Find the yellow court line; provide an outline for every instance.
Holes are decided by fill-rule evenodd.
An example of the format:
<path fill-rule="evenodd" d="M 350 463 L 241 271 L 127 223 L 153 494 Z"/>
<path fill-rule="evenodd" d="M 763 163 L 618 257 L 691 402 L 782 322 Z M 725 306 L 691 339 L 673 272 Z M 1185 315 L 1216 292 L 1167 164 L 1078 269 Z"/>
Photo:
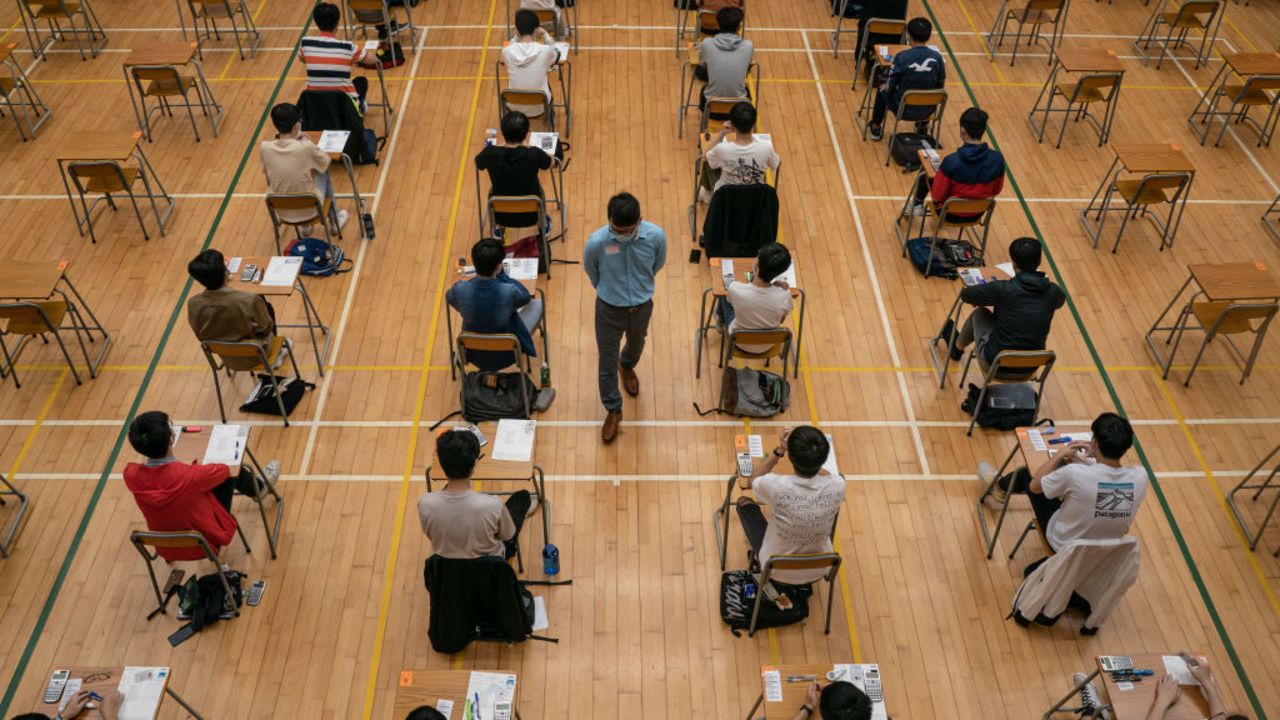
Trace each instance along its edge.
<path fill-rule="evenodd" d="M 226 64 L 217 79 L 220 80 L 227 77 L 234 61 L 237 59 L 237 55 L 232 55 L 228 52 L 228 59 Z M 278 81 L 279 77 L 274 79 Z"/>
<path fill-rule="evenodd" d="M 1203 454 L 1166 383 L 1159 373 L 1153 370 L 1152 374 L 1169 408 L 1182 430 L 1185 439 L 1203 473 L 1209 481 L 1219 505 L 1229 522 L 1244 553 L 1248 559 L 1251 567 L 1275 615 L 1280 618 L 1280 603 L 1272 589 L 1265 573 L 1259 563 L 1255 552 L 1249 549 L 1248 542 L 1229 509 L 1225 497 L 1217 480 L 1205 459 Z"/>
<path fill-rule="evenodd" d="M 15 21 L 4 33 L 3 35 L 0 35 L 0 42 L 6 41 L 11 34 L 16 30 L 21 22 L 21 19 Z"/>
<path fill-rule="evenodd" d="M 361 718 L 367 720 L 371 718 L 383 646 L 385 639 L 399 550 L 407 506 L 411 478 L 425 405 L 434 341 L 438 328 L 444 285 L 447 275 L 453 238 L 457 222 L 478 110 L 497 0 L 490 0 L 486 32 L 474 81 L 466 132 L 462 135 L 460 156 L 439 274 L 438 278 L 417 393 L 415 410 L 398 498 L 391 543 L 385 568 L 376 629 Z"/>
<path fill-rule="evenodd" d="M 254 12 L 252 16 L 255 25 L 256 25 L 263 10 L 264 10 L 268 0 L 261 0 L 258 6 Z"/>
<path fill-rule="evenodd" d="M 33 445 L 35 438 L 48 414 L 68 375 L 68 369 L 64 367 L 59 377 L 56 381 L 40 411 L 35 422 L 27 434 L 8 474 L 8 479 L 13 480 L 19 471 L 26 456 Z"/>
<path fill-rule="evenodd" d="M 973 33 L 983 40 L 982 45 L 988 56 L 992 67 L 1001 85 L 1003 85 L 1007 82 L 999 66 L 996 57 L 987 44 L 984 36 L 976 25 L 963 0 L 956 0 L 958 6 L 969 25 Z"/>

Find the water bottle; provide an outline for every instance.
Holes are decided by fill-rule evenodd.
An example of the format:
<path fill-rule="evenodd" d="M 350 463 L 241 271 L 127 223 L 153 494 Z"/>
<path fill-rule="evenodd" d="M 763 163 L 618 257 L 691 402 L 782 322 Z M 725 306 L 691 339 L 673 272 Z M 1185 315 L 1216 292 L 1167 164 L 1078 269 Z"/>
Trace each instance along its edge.
<path fill-rule="evenodd" d="M 544 361 L 541 367 L 541 386 L 546 388 L 551 386 L 551 372 L 548 364 Z"/>
<path fill-rule="evenodd" d="M 542 553 L 544 565 L 544 574 L 550 576 L 558 574 L 559 570 L 559 554 L 558 549 L 555 545 L 548 543 L 544 548 Z"/>
<path fill-rule="evenodd" d="M 497 130 L 494 128 L 488 128 L 486 131 L 486 144 L 491 146 L 496 144 L 497 136 Z"/>

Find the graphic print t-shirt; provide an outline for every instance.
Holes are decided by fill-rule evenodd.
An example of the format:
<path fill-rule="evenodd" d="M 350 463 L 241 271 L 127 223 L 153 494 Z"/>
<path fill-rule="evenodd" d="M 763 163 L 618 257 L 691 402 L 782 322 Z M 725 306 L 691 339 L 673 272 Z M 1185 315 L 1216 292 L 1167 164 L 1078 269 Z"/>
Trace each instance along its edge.
<path fill-rule="evenodd" d="M 807 479 L 792 475 L 770 474 L 755 479 L 752 488 L 757 498 L 769 506 L 772 513 L 763 542 L 759 560 L 762 568 L 772 555 L 824 553 L 832 551 L 831 529 L 845 495 L 845 480 L 839 475 L 818 475 Z M 826 571 L 823 567 L 813 570 L 780 570 L 773 573 L 772 578 L 782 583 L 795 584 L 810 583 L 822 577 Z"/>
<path fill-rule="evenodd" d="M 731 141 L 722 141 L 707 152 L 707 160 L 710 167 L 721 170 L 721 174 L 715 186 L 716 190 L 725 185 L 764 184 L 766 179 L 766 169 L 775 169 L 779 166 L 780 160 L 771 143 L 754 136 L 752 142 L 746 145 L 741 145 Z"/>
<path fill-rule="evenodd" d="M 1040 480 L 1045 497 L 1062 499 L 1063 505 L 1052 517 L 1046 530 L 1046 537 L 1055 551 L 1071 541 L 1082 539 L 1113 539 L 1122 537 L 1127 533 L 1146 494 L 1149 482 L 1145 471 L 1139 467 L 1113 467 L 1101 464 L 1072 463 L 1050 473 Z"/>

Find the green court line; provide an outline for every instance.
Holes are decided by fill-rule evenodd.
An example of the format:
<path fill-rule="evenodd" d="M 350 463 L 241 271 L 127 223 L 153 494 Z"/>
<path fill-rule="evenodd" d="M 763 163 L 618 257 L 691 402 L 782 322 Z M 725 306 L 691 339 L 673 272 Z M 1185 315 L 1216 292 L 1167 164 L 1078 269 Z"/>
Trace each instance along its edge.
<path fill-rule="evenodd" d="M 1240 680 L 1258 720 L 1266 720 L 1266 716 L 1201 575 L 1181 530 L 1175 519 L 1167 499 L 1139 440 L 1135 435 L 1134 448 L 1147 474 L 1160 506 L 1171 528 L 1173 535 L 1216 631 Z M 1041 244 L 1053 275 L 1066 294 L 1068 307 L 1117 412 L 1127 418 L 1127 414 L 1096 348 L 1087 330 L 1059 269 L 1011 169 L 1006 164 L 1006 175 L 1024 213 L 1031 225 L 1032 232 Z M 980 105 L 959 62 L 938 22 L 929 0 L 922 0 L 923 5 L 971 102 L 976 106 Z M 999 150 L 1000 146 L 989 126 L 987 134 L 994 149 Z"/>
<path fill-rule="evenodd" d="M 0 702 L 0 718 L 7 717 L 10 706 L 83 540 L 85 533 L 127 436 L 127 430 L 139 408 L 193 285 L 193 280 L 188 278 L 174 307 L 133 401 L 121 427 L 101 476 L 97 482 L 56 577 Z M 256 146 L 271 108 L 274 104 L 293 65 L 300 42 L 310 28 L 311 20 L 310 16 L 295 42 L 294 48 L 260 117 L 201 248 L 202 251 L 209 248 L 232 199 L 233 192 Z"/>

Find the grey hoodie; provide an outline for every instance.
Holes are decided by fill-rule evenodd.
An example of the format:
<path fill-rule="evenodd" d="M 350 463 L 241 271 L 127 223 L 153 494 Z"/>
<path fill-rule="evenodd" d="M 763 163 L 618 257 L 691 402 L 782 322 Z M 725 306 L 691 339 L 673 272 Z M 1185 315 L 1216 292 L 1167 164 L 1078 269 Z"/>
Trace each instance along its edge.
<path fill-rule="evenodd" d="M 704 39 L 699 46 L 699 56 L 707 67 L 708 79 L 705 90 L 706 97 L 747 98 L 746 76 L 753 57 L 753 44 L 736 34 L 722 33 L 710 38 Z"/>

